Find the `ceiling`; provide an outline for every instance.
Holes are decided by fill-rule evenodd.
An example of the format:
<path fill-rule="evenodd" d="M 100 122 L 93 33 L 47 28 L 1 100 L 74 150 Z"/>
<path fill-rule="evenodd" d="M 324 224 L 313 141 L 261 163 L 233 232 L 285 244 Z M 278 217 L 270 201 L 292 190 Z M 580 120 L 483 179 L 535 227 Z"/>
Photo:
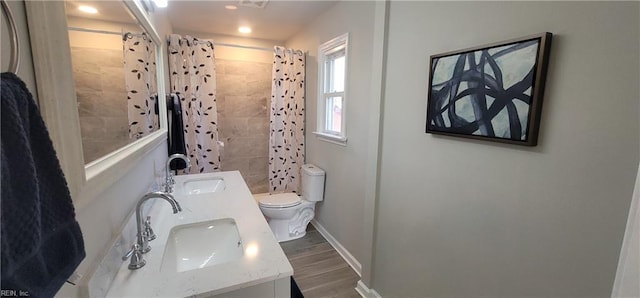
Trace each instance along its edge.
<path fill-rule="evenodd" d="M 159 12 L 164 9 L 175 31 L 180 31 L 237 36 L 270 40 L 282 42 L 287 40 L 340 0 L 298 0 L 294 1 L 284 0 L 247 0 L 225 1 L 169 0 L 167 8 L 154 8 Z M 66 0 L 67 14 L 71 16 L 130 24 L 137 23 L 122 1 L 78 0 Z M 87 14 L 78 10 L 79 5 L 88 5 L 96 8 L 100 12 L 96 14 Z M 252 28 L 252 32 L 248 34 L 238 33 L 238 26 L 248 26 Z M 224 8 L 228 5 L 233 5 L 238 8 L 232 11 Z"/>
<path fill-rule="evenodd" d="M 156 8 L 157 10 L 165 9 L 175 32 L 183 30 L 193 32 L 238 36 L 279 41 L 285 41 L 311 22 L 318 16 L 337 3 L 337 1 L 323 1 L 301 0 L 293 1 L 269 0 L 264 8 L 259 8 L 243 6 L 243 3 L 252 2 L 262 5 L 264 1 L 203 1 L 181 0 L 170 0 L 167 8 Z M 252 28 L 252 32 L 248 34 L 238 33 L 238 26 L 248 26 Z M 234 10 L 224 9 L 226 5 L 234 5 L 238 8 Z"/>
<path fill-rule="evenodd" d="M 106 21 L 130 24 L 136 24 L 137 22 L 134 16 L 129 11 L 122 1 L 93 1 L 71 0 L 66 0 L 66 12 L 68 16 L 101 20 Z M 99 13 L 93 14 L 89 14 L 82 12 L 77 8 L 82 5 L 87 5 L 97 9 Z"/>

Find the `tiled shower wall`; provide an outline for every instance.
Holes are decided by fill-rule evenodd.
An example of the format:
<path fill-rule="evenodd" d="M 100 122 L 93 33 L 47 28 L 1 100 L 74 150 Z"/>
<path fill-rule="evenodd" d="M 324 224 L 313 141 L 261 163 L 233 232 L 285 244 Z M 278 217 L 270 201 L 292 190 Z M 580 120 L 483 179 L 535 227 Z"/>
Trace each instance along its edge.
<path fill-rule="evenodd" d="M 232 60 L 216 59 L 216 69 L 218 116 L 220 139 L 225 145 L 222 155 L 222 171 L 239 170 L 253 194 L 268 192 L 268 153 L 269 131 L 269 116 L 271 89 L 271 78 L 272 64 L 268 63 L 237 61 Z"/>
<path fill-rule="evenodd" d="M 77 47 L 72 47 L 71 51 L 81 129 L 83 150 L 85 163 L 88 163 L 113 151 L 123 146 L 129 142 L 128 132 L 127 95 L 125 88 L 123 61 L 121 50 L 98 49 Z"/>

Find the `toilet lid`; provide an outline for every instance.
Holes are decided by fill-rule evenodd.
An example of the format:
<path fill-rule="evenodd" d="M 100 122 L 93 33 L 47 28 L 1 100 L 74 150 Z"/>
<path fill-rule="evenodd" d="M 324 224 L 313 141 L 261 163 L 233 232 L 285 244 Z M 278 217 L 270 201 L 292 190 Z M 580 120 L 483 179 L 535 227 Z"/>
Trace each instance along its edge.
<path fill-rule="evenodd" d="M 259 204 L 264 207 L 281 208 L 290 207 L 298 205 L 301 203 L 301 199 L 296 194 L 292 193 L 282 193 L 266 196 L 260 199 Z"/>

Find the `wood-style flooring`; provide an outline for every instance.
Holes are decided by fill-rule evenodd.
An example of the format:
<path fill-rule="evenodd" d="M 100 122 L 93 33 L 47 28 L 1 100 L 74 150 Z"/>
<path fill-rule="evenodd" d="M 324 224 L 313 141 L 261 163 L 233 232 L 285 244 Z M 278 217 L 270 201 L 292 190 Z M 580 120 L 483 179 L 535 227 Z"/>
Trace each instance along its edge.
<path fill-rule="evenodd" d="M 357 282 L 360 278 L 357 274 L 317 230 L 310 224 L 307 229 L 306 235 L 302 238 L 286 242 L 280 243 L 294 270 L 294 278 L 301 291 L 305 298 L 327 297 L 344 298 L 359 298 L 361 297 L 355 290 Z"/>

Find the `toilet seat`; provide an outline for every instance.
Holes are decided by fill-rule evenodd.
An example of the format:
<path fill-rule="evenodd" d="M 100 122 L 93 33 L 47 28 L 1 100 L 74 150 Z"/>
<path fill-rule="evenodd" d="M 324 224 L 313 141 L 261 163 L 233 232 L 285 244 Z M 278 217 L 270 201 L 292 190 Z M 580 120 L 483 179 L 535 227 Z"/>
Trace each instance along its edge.
<path fill-rule="evenodd" d="M 267 196 L 259 200 L 259 204 L 261 207 L 270 208 L 282 208 L 293 207 L 301 204 L 302 202 L 299 196 L 294 193 L 281 193 Z"/>

